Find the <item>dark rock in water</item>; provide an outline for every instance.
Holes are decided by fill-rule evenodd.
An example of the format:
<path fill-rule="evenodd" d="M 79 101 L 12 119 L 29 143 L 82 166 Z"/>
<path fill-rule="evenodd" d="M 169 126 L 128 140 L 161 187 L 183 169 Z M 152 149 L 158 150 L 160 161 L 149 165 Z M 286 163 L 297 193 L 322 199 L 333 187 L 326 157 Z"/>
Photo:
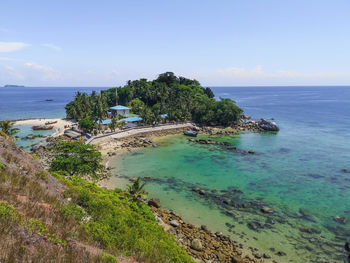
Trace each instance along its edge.
<path fill-rule="evenodd" d="M 146 176 L 142 179 L 146 180 L 150 180 L 152 178 L 150 176 Z"/>
<path fill-rule="evenodd" d="M 192 187 L 192 191 L 197 192 L 199 192 L 201 189 L 197 187 L 193 188 Z"/>
<path fill-rule="evenodd" d="M 262 207 L 260 210 L 264 213 L 274 213 L 274 210 L 271 208 L 264 206 L 266 207 Z"/>
<path fill-rule="evenodd" d="M 316 222 L 316 220 L 312 218 L 312 216 L 308 214 L 308 213 L 307 211 L 303 209 L 299 209 L 299 213 L 301 214 L 303 219 L 308 220 L 306 221 Z"/>
<path fill-rule="evenodd" d="M 342 169 L 342 172 L 346 173 L 350 173 L 350 170 L 348 169 Z"/>
<path fill-rule="evenodd" d="M 316 174 L 307 174 L 306 176 L 316 179 L 323 178 L 324 176 Z"/>
<path fill-rule="evenodd" d="M 263 254 L 263 258 L 268 259 L 272 258 L 271 257 L 271 256 L 265 253 Z"/>
<path fill-rule="evenodd" d="M 342 216 L 336 216 L 333 218 L 335 222 L 343 224 L 346 224 L 347 222 L 347 218 L 346 218 Z"/>
<path fill-rule="evenodd" d="M 259 127 L 263 129 L 263 130 L 270 131 L 279 131 L 279 128 L 275 122 L 269 120 L 261 119 L 258 123 Z"/>
<path fill-rule="evenodd" d="M 205 195 L 206 193 L 206 191 L 202 189 L 199 191 L 200 196 L 201 195 Z"/>
<path fill-rule="evenodd" d="M 157 198 L 153 198 L 148 201 L 148 205 L 151 206 L 158 208 L 160 208 L 160 200 Z"/>
<path fill-rule="evenodd" d="M 218 237 L 222 236 L 224 234 L 221 232 L 215 232 L 215 235 Z"/>
<path fill-rule="evenodd" d="M 278 152 L 281 153 L 289 153 L 291 150 L 287 148 L 282 148 L 284 147 L 280 148 Z"/>
<path fill-rule="evenodd" d="M 262 223 L 255 221 L 251 222 L 250 222 L 247 224 L 248 228 L 257 232 L 259 232 L 259 229 L 264 227 L 263 226 L 263 225 L 260 224 Z"/>
<path fill-rule="evenodd" d="M 136 177 L 132 177 L 128 179 L 130 180 L 128 181 L 134 182 L 138 179 Z"/>
<path fill-rule="evenodd" d="M 278 256 L 286 256 L 286 253 L 281 251 L 279 251 L 275 254 Z"/>
<path fill-rule="evenodd" d="M 256 153 L 252 150 L 248 150 L 248 153 L 250 154 L 254 154 Z"/>
<path fill-rule="evenodd" d="M 206 225 L 201 225 L 201 229 L 205 231 L 207 231 L 208 230 Z"/>
<path fill-rule="evenodd" d="M 304 227 L 306 228 L 299 228 L 300 231 L 305 233 L 314 234 L 320 234 L 321 232 L 322 231 L 309 227 L 311 228 Z"/>
<path fill-rule="evenodd" d="M 346 242 L 344 247 L 346 251 L 350 253 L 350 242 Z"/>

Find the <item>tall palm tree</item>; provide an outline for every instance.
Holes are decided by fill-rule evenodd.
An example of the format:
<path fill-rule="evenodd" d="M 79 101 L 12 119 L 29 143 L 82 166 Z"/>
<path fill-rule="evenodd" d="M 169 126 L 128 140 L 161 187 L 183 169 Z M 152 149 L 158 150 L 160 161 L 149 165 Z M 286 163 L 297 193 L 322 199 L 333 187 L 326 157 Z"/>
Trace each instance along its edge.
<path fill-rule="evenodd" d="M 132 185 L 127 185 L 127 190 L 133 198 L 135 200 L 141 199 L 146 197 L 147 193 L 147 192 L 144 188 L 144 187 L 146 183 L 140 184 L 140 178 L 137 178 L 133 183 Z"/>
<path fill-rule="evenodd" d="M 13 128 L 14 123 L 10 121 L 6 120 L 5 120 L 1 122 L 0 123 L 0 127 L 2 132 L 6 134 L 8 136 L 12 137 L 21 130 L 17 129 L 19 128 Z"/>

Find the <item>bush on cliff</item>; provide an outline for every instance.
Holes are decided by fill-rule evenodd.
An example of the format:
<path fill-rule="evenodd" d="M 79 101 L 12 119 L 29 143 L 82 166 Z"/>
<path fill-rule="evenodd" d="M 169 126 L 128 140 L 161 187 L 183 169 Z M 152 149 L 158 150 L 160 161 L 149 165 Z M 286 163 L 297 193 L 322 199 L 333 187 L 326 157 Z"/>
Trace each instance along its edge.
<path fill-rule="evenodd" d="M 66 179 L 62 176 L 55 174 L 70 187 L 65 193 L 65 197 L 72 197 L 72 202 L 85 210 L 87 216 L 81 221 L 86 222 L 83 226 L 86 232 L 98 241 L 100 247 L 109 251 L 115 251 L 127 255 L 133 255 L 145 262 L 193 262 L 190 256 L 186 253 L 184 249 L 177 245 L 174 236 L 170 235 L 160 226 L 157 223 L 154 216 L 147 205 L 136 201 L 126 192 L 119 189 L 111 190 L 103 189 L 92 183 L 85 181 L 78 177 L 74 177 L 73 180 Z"/>

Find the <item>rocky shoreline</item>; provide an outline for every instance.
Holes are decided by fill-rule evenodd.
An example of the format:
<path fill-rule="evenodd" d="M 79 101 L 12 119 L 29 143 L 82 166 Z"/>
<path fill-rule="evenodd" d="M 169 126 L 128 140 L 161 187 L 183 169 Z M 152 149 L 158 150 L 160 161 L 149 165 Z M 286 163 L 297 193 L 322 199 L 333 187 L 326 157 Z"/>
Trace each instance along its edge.
<path fill-rule="evenodd" d="M 266 254 L 259 254 L 256 249 L 251 248 L 251 256 L 247 255 L 243 256 L 243 245 L 231 240 L 230 237 L 224 235 L 220 232 L 212 233 L 204 224 L 200 227 L 187 223 L 178 215 L 171 211 L 165 210 L 160 208 L 160 203 L 158 199 L 151 199 L 148 203 L 158 222 L 167 231 L 175 236 L 178 244 L 184 248 L 195 260 L 196 262 L 213 263 L 219 263 L 223 262 L 234 263 L 259 263 L 266 262 L 263 260 L 271 257 Z"/>

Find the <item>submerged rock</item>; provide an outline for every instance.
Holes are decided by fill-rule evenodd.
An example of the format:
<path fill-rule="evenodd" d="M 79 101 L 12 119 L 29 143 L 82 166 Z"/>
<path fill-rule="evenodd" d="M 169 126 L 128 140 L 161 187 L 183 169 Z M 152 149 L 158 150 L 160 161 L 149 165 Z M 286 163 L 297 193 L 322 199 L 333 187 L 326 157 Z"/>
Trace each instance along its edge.
<path fill-rule="evenodd" d="M 350 242 L 346 242 L 344 247 L 346 251 L 350 253 Z"/>
<path fill-rule="evenodd" d="M 266 207 L 262 207 L 260 210 L 264 213 L 274 213 L 274 210 L 272 208 L 268 207 L 264 206 Z"/>
<path fill-rule="evenodd" d="M 343 224 L 346 224 L 347 222 L 347 218 L 346 218 L 342 216 L 336 216 L 333 218 L 335 222 Z"/>

